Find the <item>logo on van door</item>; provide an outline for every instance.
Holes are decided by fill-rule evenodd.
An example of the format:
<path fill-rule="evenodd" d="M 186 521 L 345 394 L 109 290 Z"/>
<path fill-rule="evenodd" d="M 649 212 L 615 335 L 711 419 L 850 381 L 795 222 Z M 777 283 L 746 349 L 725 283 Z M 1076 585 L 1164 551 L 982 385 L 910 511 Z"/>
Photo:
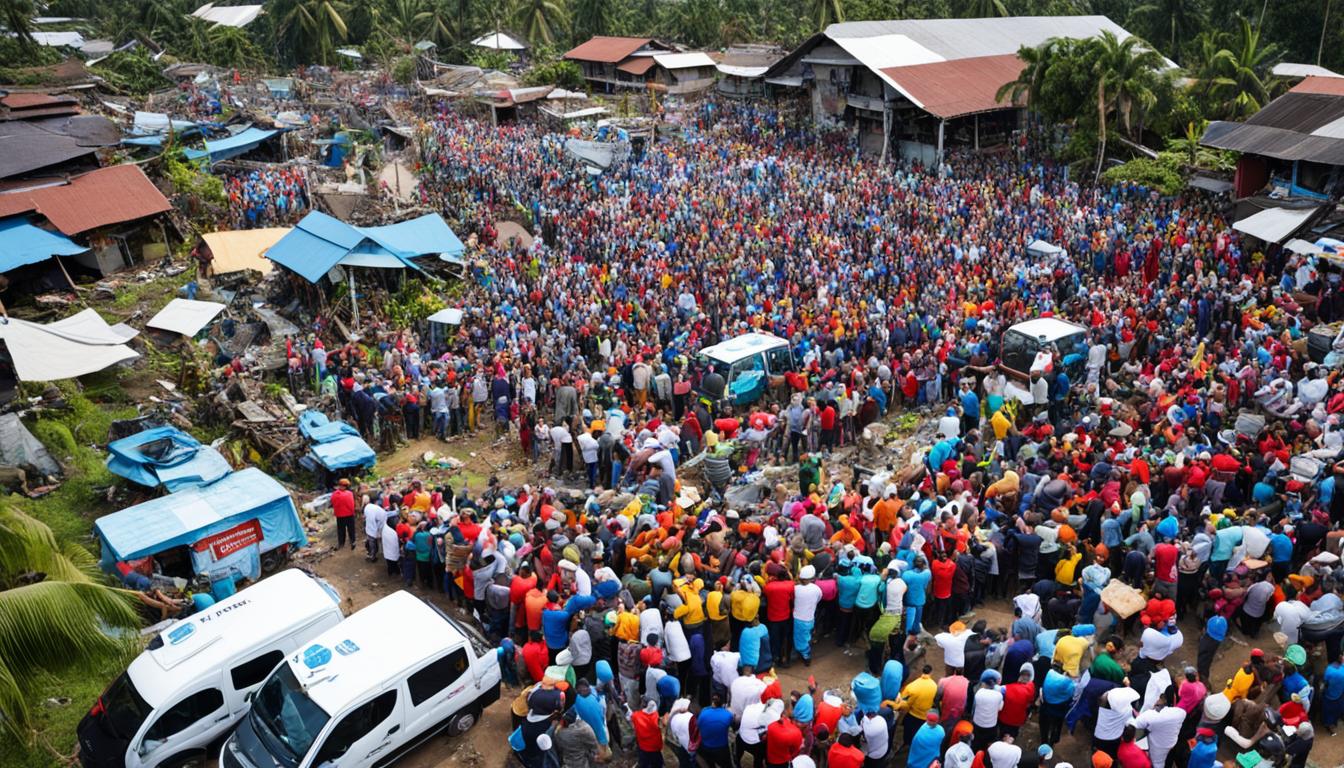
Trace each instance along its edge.
<path fill-rule="evenodd" d="M 172 629 L 167 634 L 168 645 L 176 645 L 186 640 L 196 632 L 196 627 L 194 623 L 188 622 Z"/>
<path fill-rule="evenodd" d="M 351 640 L 347 639 L 336 645 L 335 649 L 337 653 L 343 656 L 348 656 L 358 652 L 360 649 L 358 645 Z"/>
<path fill-rule="evenodd" d="M 316 669 L 329 663 L 332 658 L 332 654 L 331 649 L 319 644 L 315 644 L 310 646 L 303 651 L 303 663 L 310 669 Z"/>

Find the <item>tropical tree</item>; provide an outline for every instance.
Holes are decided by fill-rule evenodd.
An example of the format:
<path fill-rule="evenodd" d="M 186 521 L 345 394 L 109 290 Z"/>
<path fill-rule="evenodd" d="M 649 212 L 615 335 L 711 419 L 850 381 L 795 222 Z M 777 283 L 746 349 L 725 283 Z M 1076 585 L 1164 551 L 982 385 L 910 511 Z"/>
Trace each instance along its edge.
<path fill-rule="evenodd" d="M 593 36 L 609 34 L 613 29 L 616 13 L 612 0 L 576 0 L 573 16 L 574 37 L 578 40 L 585 40 Z"/>
<path fill-rule="evenodd" d="M 1124 132 L 1133 135 L 1134 118 L 1139 117 L 1156 103 L 1161 71 L 1166 64 L 1160 55 L 1139 38 L 1130 36 L 1122 41 L 1109 31 L 1105 31 L 1090 41 L 1093 57 L 1092 75 L 1095 81 L 1098 130 L 1097 178 L 1099 178 L 1106 147 L 1108 114 L 1114 112 Z"/>
<path fill-rule="evenodd" d="M 515 16 L 517 25 L 527 39 L 534 43 L 555 44 L 567 21 L 567 14 L 562 0 L 520 0 L 515 10 Z"/>
<path fill-rule="evenodd" d="M 1239 21 L 1239 32 L 1232 49 L 1223 48 L 1212 57 L 1207 74 L 1212 76 L 1206 91 L 1215 102 L 1217 111 L 1227 119 L 1239 119 L 1248 117 L 1258 111 L 1269 101 L 1272 82 L 1270 70 L 1280 54 L 1275 44 L 1262 45 L 1260 30 L 1243 17 Z"/>
<path fill-rule="evenodd" d="M 1066 46 L 1068 42 L 1055 37 L 1036 47 L 1021 46 L 1017 56 L 1025 63 L 1017 79 L 1000 86 L 995 96 L 998 102 L 1024 106 L 1033 111 L 1038 111 L 1047 73 L 1051 65 L 1055 62 L 1062 46 Z"/>
<path fill-rule="evenodd" d="M 1130 12 L 1129 23 L 1132 29 L 1147 31 L 1146 39 L 1165 43 L 1167 55 L 1178 57 L 1186 42 L 1200 30 L 1206 28 L 1208 21 L 1205 9 L 1199 0 L 1149 0 L 1143 4 L 1136 7 Z"/>
<path fill-rule="evenodd" d="M 34 44 L 33 33 L 34 29 L 33 20 L 35 9 L 32 0 L 0 0 L 0 20 L 8 32 L 17 38 L 20 45 L 25 50 L 30 50 Z"/>
<path fill-rule="evenodd" d="M 178 0 L 145 0 L 139 5 L 140 11 L 140 22 L 144 30 L 151 38 L 172 33 L 182 28 L 187 17 L 185 6 Z"/>
<path fill-rule="evenodd" d="M 27 740 L 31 719 L 29 704 L 40 677 L 72 668 L 88 668 L 125 650 L 126 643 L 107 633 L 107 628 L 137 627 L 139 618 L 127 593 L 107 587 L 97 580 L 95 561 L 88 551 L 74 544 L 59 545 L 50 527 L 18 510 L 0 510 L 0 725 L 11 737 Z"/>
<path fill-rule="evenodd" d="M 453 41 L 459 22 L 446 0 L 438 0 L 416 15 L 416 21 L 422 37 L 429 40 L 442 48 L 447 47 Z"/>
<path fill-rule="evenodd" d="M 219 25 L 210 28 L 207 33 L 209 49 L 206 59 L 215 65 L 239 69 L 247 69 L 260 68 L 264 63 L 265 57 L 255 43 L 242 28 Z"/>
<path fill-rule="evenodd" d="M 965 18 L 984 18 L 1007 17 L 1010 13 L 1002 0 L 967 0 L 962 3 L 961 16 Z"/>
<path fill-rule="evenodd" d="M 810 0 L 809 18 L 815 22 L 813 31 L 820 32 L 832 23 L 839 23 L 845 20 L 843 0 Z"/>
<path fill-rule="evenodd" d="M 392 37 L 404 41 L 408 46 L 414 43 L 419 30 L 423 27 L 422 13 L 426 12 L 422 0 L 390 0 L 387 6 L 387 11 L 381 19 L 384 28 Z"/>
<path fill-rule="evenodd" d="M 279 30 L 281 36 L 291 39 L 303 53 L 319 64 L 328 64 L 332 60 L 337 43 L 347 38 L 348 29 L 343 16 L 344 7 L 340 0 L 296 0 L 281 19 Z"/>

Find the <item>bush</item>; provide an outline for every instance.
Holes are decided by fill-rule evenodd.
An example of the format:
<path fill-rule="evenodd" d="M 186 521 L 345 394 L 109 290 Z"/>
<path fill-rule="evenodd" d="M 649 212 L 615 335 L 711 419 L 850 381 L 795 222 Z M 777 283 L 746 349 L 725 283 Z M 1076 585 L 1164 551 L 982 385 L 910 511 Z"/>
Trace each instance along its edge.
<path fill-rule="evenodd" d="M 468 62 L 472 65 L 487 70 L 506 70 L 516 62 L 516 57 L 507 51 L 486 49 L 475 49 L 468 53 L 466 57 Z"/>
<path fill-rule="evenodd" d="M 1179 157 L 1170 153 L 1161 153 L 1157 159 L 1139 158 L 1108 169 L 1101 175 L 1104 181 L 1111 184 L 1131 182 L 1155 189 L 1165 195 L 1176 195 L 1183 187 L 1185 181 L 1180 169 Z"/>
<path fill-rule="evenodd" d="M 585 86 L 582 72 L 577 63 L 566 60 L 558 60 L 534 66 L 527 71 L 523 79 L 525 85 L 530 86 L 553 85 L 572 90 L 582 90 Z"/>
<path fill-rule="evenodd" d="M 395 81 L 404 85 L 409 85 L 414 82 L 416 74 L 416 58 L 408 55 L 395 60 L 392 69 L 392 76 Z"/>
<path fill-rule="evenodd" d="M 141 48 L 130 51 L 115 52 L 97 64 L 93 69 L 115 89 L 134 96 L 144 96 L 154 91 L 169 87 L 173 84 L 163 75 L 159 64 L 151 59 Z"/>

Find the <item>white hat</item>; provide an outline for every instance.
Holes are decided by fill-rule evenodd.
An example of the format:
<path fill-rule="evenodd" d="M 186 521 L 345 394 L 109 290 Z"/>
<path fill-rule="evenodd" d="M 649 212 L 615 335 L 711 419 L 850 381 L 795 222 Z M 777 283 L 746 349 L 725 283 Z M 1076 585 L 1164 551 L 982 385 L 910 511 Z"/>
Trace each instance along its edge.
<path fill-rule="evenodd" d="M 816 570 L 814 566 L 810 565 L 805 565 L 799 572 L 799 578 L 805 580 L 810 580 L 816 578 Z"/>
<path fill-rule="evenodd" d="M 552 747 L 552 741 L 549 735 L 543 733 L 537 736 L 537 747 L 542 751 L 549 751 Z"/>

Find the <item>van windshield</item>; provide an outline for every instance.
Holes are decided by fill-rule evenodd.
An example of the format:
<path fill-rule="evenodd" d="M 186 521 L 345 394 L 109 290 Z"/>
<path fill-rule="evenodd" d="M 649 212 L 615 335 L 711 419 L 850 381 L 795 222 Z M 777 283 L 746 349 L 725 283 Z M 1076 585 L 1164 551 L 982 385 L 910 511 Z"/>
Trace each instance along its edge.
<path fill-rule="evenodd" d="M 298 683 L 288 663 L 282 665 L 258 690 L 253 700 L 250 715 L 255 730 L 275 758 L 288 766 L 297 766 L 329 720 L 329 715 L 309 698 Z"/>
<path fill-rule="evenodd" d="M 1040 344 L 1038 340 L 1034 339 L 1019 331 L 1010 329 L 1004 333 L 1002 338 L 1001 359 L 1003 365 L 1012 370 L 1024 374 L 1028 373 L 1034 360 L 1036 353 L 1040 351 Z"/>
<path fill-rule="evenodd" d="M 124 673 L 113 681 L 100 699 L 103 711 L 102 721 L 105 728 L 113 737 L 128 741 L 134 736 L 151 712 L 151 708 L 136 689 L 128 674 Z"/>
<path fill-rule="evenodd" d="M 731 365 L 723 361 L 714 359 L 704 355 L 700 355 L 698 359 L 707 372 L 711 370 L 721 376 L 726 381 L 728 380 L 731 372 Z"/>

